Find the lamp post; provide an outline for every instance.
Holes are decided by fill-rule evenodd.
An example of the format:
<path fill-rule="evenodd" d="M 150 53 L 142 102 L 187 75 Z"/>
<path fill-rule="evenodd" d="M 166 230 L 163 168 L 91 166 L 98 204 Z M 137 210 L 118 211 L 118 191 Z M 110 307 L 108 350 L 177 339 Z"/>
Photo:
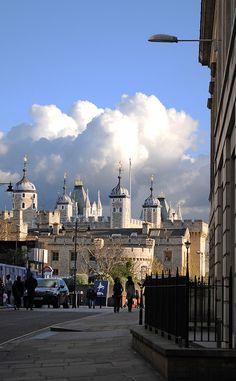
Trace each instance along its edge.
<path fill-rule="evenodd" d="M 75 224 L 75 228 L 74 245 L 74 266 L 73 283 L 73 301 L 72 308 L 76 308 L 76 275 L 77 267 L 76 269 L 77 263 L 77 235 L 78 223 L 76 218 Z"/>
<path fill-rule="evenodd" d="M 200 260 L 200 267 L 199 271 L 200 269 L 199 273 L 201 274 L 199 274 L 201 278 L 202 277 L 205 276 L 205 272 L 204 259 L 204 253 L 199 250 L 199 251 L 196 252 L 200 257 L 199 256 Z"/>
<path fill-rule="evenodd" d="M 189 250 L 191 243 L 188 239 L 185 243 L 185 244 L 187 251 L 187 267 L 186 265 L 187 269 L 186 271 L 188 275 L 189 273 Z"/>
<path fill-rule="evenodd" d="M 179 37 L 170 35 L 162 34 L 157 34 L 150 36 L 148 39 L 149 42 L 169 43 L 188 42 L 213 42 L 213 40 L 211 39 L 179 39 L 177 38 Z"/>
<path fill-rule="evenodd" d="M 6 192 L 13 192 L 13 187 L 11 183 L 12 182 L 2 182 L 1 181 L 0 186 L 3 185 L 8 185 L 8 189 L 7 187 Z"/>

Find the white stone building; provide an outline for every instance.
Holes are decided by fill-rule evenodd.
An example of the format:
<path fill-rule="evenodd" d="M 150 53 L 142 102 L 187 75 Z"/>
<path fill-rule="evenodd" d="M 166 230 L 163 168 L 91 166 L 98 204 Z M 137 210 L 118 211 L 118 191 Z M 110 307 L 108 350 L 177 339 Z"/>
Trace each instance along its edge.
<path fill-rule="evenodd" d="M 36 188 L 34 184 L 30 182 L 27 176 L 27 158 L 25 155 L 24 160 L 23 176 L 20 181 L 18 181 L 13 189 L 13 203 L 12 207 L 13 211 L 22 211 L 23 217 L 23 222 L 27 224 L 29 228 L 36 226 L 36 218 L 38 206 L 38 198 Z"/>

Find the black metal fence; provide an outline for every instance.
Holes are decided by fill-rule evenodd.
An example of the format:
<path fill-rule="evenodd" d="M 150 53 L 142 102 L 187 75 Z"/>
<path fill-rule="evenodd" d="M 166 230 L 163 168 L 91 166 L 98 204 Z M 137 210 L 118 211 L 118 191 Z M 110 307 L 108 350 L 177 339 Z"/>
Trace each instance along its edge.
<path fill-rule="evenodd" d="M 169 276 L 147 276 L 145 282 L 145 328 L 167 336 L 169 339 L 174 338 L 176 342 L 183 343 L 187 348 L 189 345 L 189 341 L 195 342 L 214 341 L 219 348 L 222 342 L 226 342 L 228 347 L 232 348 L 232 270 L 226 281 L 223 277 L 220 281 L 209 277 L 206 283 L 203 279 L 198 279 L 190 280 L 188 276 L 179 276 L 177 269 L 176 277 L 172 277 L 169 272 Z"/>

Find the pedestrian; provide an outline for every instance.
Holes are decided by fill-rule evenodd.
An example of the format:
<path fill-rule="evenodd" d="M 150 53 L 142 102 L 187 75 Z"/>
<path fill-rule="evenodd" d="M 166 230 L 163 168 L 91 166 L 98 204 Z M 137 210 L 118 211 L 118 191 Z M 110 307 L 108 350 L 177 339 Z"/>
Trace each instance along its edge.
<path fill-rule="evenodd" d="M 3 306 L 3 300 L 4 286 L 2 278 L 0 278 L 0 306 Z"/>
<path fill-rule="evenodd" d="M 8 274 L 7 276 L 6 274 L 5 289 L 7 296 L 7 304 L 10 305 L 11 305 L 11 299 L 12 291 L 12 287 L 13 283 L 10 277 L 10 274 Z"/>
<path fill-rule="evenodd" d="M 97 295 L 96 290 L 95 292 L 94 288 L 90 287 L 87 291 L 87 295 L 88 305 L 90 309 L 92 307 L 95 308 L 95 303 Z"/>
<path fill-rule="evenodd" d="M 14 282 L 12 287 L 12 291 L 14 299 L 14 308 L 15 310 L 17 309 L 18 311 L 21 306 L 21 298 L 23 297 L 24 291 L 24 284 L 22 280 L 21 281 L 21 276 L 17 276 L 17 278 Z"/>
<path fill-rule="evenodd" d="M 30 273 L 28 278 L 26 279 L 25 283 L 25 287 L 27 291 L 26 306 L 27 311 L 30 307 L 30 310 L 33 310 L 34 297 L 35 291 L 36 286 L 37 288 L 38 283 L 36 279 L 34 278 L 32 273 Z"/>
<path fill-rule="evenodd" d="M 128 307 L 128 311 L 131 312 L 132 310 L 133 299 L 135 295 L 135 290 L 134 283 L 131 276 L 128 276 L 127 281 L 125 286 L 127 302 Z"/>
<path fill-rule="evenodd" d="M 117 276 L 117 278 L 115 278 L 115 282 L 113 287 L 113 291 L 114 309 L 114 313 L 119 313 L 119 308 L 120 310 L 122 296 L 123 288 L 120 282 L 120 280 Z"/>

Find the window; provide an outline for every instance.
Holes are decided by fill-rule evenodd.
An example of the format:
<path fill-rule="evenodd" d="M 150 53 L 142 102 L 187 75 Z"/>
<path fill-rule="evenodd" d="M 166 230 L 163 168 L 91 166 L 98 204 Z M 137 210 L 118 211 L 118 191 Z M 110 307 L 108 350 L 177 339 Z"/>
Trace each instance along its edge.
<path fill-rule="evenodd" d="M 172 258 L 172 251 L 166 250 L 164 253 L 164 262 L 171 262 Z"/>
<path fill-rule="evenodd" d="M 53 250 L 52 255 L 52 261 L 58 261 L 59 259 L 59 253 L 58 252 L 54 252 Z"/>
<path fill-rule="evenodd" d="M 26 208 L 25 207 L 25 203 L 22 203 L 22 209 Z"/>
<path fill-rule="evenodd" d="M 114 206 L 113 211 L 114 212 L 116 212 L 116 208 Z"/>
<path fill-rule="evenodd" d="M 122 208 L 120 206 L 119 211 L 122 212 Z"/>
<path fill-rule="evenodd" d="M 55 269 L 54 267 L 53 274 L 54 275 L 58 275 L 59 274 L 58 269 Z"/>
<path fill-rule="evenodd" d="M 35 203 L 33 203 L 33 209 L 35 209 Z"/>
<path fill-rule="evenodd" d="M 71 251 L 70 253 L 70 257 L 71 261 L 75 261 L 76 259 L 77 254 L 76 256 L 77 253 Z"/>
<path fill-rule="evenodd" d="M 25 198 L 25 193 L 24 194 L 23 192 L 22 197 Z"/>

